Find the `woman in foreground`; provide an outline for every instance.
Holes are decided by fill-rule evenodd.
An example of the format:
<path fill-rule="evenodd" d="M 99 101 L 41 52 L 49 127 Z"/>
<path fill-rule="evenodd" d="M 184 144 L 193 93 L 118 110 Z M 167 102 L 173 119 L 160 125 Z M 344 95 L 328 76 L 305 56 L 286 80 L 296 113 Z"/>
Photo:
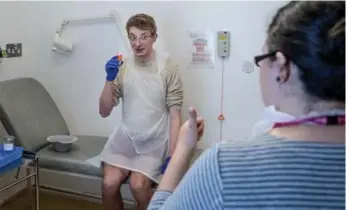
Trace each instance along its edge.
<path fill-rule="evenodd" d="M 255 61 L 260 68 L 260 83 L 264 104 L 276 108 L 268 115 L 272 117 L 262 120 L 262 130 L 249 142 L 221 142 L 203 154 L 185 175 L 188 163 L 199 138 L 198 129 L 203 128 L 203 120 L 196 117 L 196 110 L 190 109 L 189 120 L 182 126 L 177 148 L 159 186 L 150 203 L 149 210 L 161 209 L 170 210 L 205 210 L 228 209 L 273 209 L 277 210 L 308 209 L 345 209 L 345 128 L 344 124 L 345 88 L 345 2 L 298 1 L 289 3 L 278 10 L 267 30 L 267 38 L 262 55 L 256 56 Z"/>

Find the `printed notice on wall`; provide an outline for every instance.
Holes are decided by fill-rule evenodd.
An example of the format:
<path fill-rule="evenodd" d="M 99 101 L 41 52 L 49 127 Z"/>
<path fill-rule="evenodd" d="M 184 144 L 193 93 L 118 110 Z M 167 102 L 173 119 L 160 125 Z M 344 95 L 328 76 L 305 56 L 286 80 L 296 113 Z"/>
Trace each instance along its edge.
<path fill-rule="evenodd" d="M 192 68 L 204 68 L 213 69 L 214 67 L 215 58 L 214 51 L 215 41 L 213 33 L 209 31 L 204 31 L 200 32 L 196 31 L 195 32 L 191 31 L 190 33 L 189 31 L 190 45 L 191 43 L 190 50 L 189 67 Z"/>

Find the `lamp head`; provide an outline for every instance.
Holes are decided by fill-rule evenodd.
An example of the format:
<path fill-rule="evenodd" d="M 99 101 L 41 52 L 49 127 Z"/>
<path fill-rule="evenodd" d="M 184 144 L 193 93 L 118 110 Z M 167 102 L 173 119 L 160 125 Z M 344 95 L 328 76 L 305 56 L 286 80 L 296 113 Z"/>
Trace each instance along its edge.
<path fill-rule="evenodd" d="M 72 43 L 65 40 L 61 38 L 59 33 L 56 33 L 54 39 L 52 50 L 56 52 L 64 53 L 68 52 L 72 52 L 73 50 L 73 45 Z"/>

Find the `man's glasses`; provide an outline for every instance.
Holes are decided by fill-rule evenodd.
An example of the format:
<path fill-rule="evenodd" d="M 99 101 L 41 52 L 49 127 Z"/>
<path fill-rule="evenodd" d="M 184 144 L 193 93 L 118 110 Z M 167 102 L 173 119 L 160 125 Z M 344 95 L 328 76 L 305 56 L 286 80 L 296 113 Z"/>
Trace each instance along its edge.
<path fill-rule="evenodd" d="M 142 35 L 139 37 L 139 41 L 144 42 L 148 41 L 152 36 L 153 35 Z M 138 38 L 136 37 L 138 36 L 133 35 L 129 35 L 128 37 L 131 43 L 132 42 L 136 42 Z"/>

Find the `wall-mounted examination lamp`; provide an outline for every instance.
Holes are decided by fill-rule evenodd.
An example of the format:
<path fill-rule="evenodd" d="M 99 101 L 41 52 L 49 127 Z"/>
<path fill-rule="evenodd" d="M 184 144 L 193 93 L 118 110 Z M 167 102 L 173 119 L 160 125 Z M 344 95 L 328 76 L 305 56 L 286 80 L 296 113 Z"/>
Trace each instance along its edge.
<path fill-rule="evenodd" d="M 121 33 L 122 35 L 126 34 L 123 31 L 124 29 L 121 24 L 120 18 L 119 17 L 115 11 L 112 11 L 109 16 L 93 17 L 85 18 L 73 19 L 63 20 L 60 26 L 57 30 L 55 34 L 52 50 L 56 52 L 63 53 L 71 53 L 73 50 L 73 43 L 66 40 L 61 37 L 61 34 L 67 25 L 72 24 L 78 24 L 90 22 L 95 21 L 99 21 L 114 20 L 116 21 L 116 25 L 118 29 Z"/>
<path fill-rule="evenodd" d="M 73 44 L 70 42 L 62 38 L 61 37 L 61 32 L 62 32 L 64 28 L 69 22 L 68 20 L 64 20 L 61 25 L 59 29 L 56 31 L 54 39 L 53 44 L 52 50 L 56 52 L 64 53 L 68 52 L 72 52 L 73 50 Z"/>

